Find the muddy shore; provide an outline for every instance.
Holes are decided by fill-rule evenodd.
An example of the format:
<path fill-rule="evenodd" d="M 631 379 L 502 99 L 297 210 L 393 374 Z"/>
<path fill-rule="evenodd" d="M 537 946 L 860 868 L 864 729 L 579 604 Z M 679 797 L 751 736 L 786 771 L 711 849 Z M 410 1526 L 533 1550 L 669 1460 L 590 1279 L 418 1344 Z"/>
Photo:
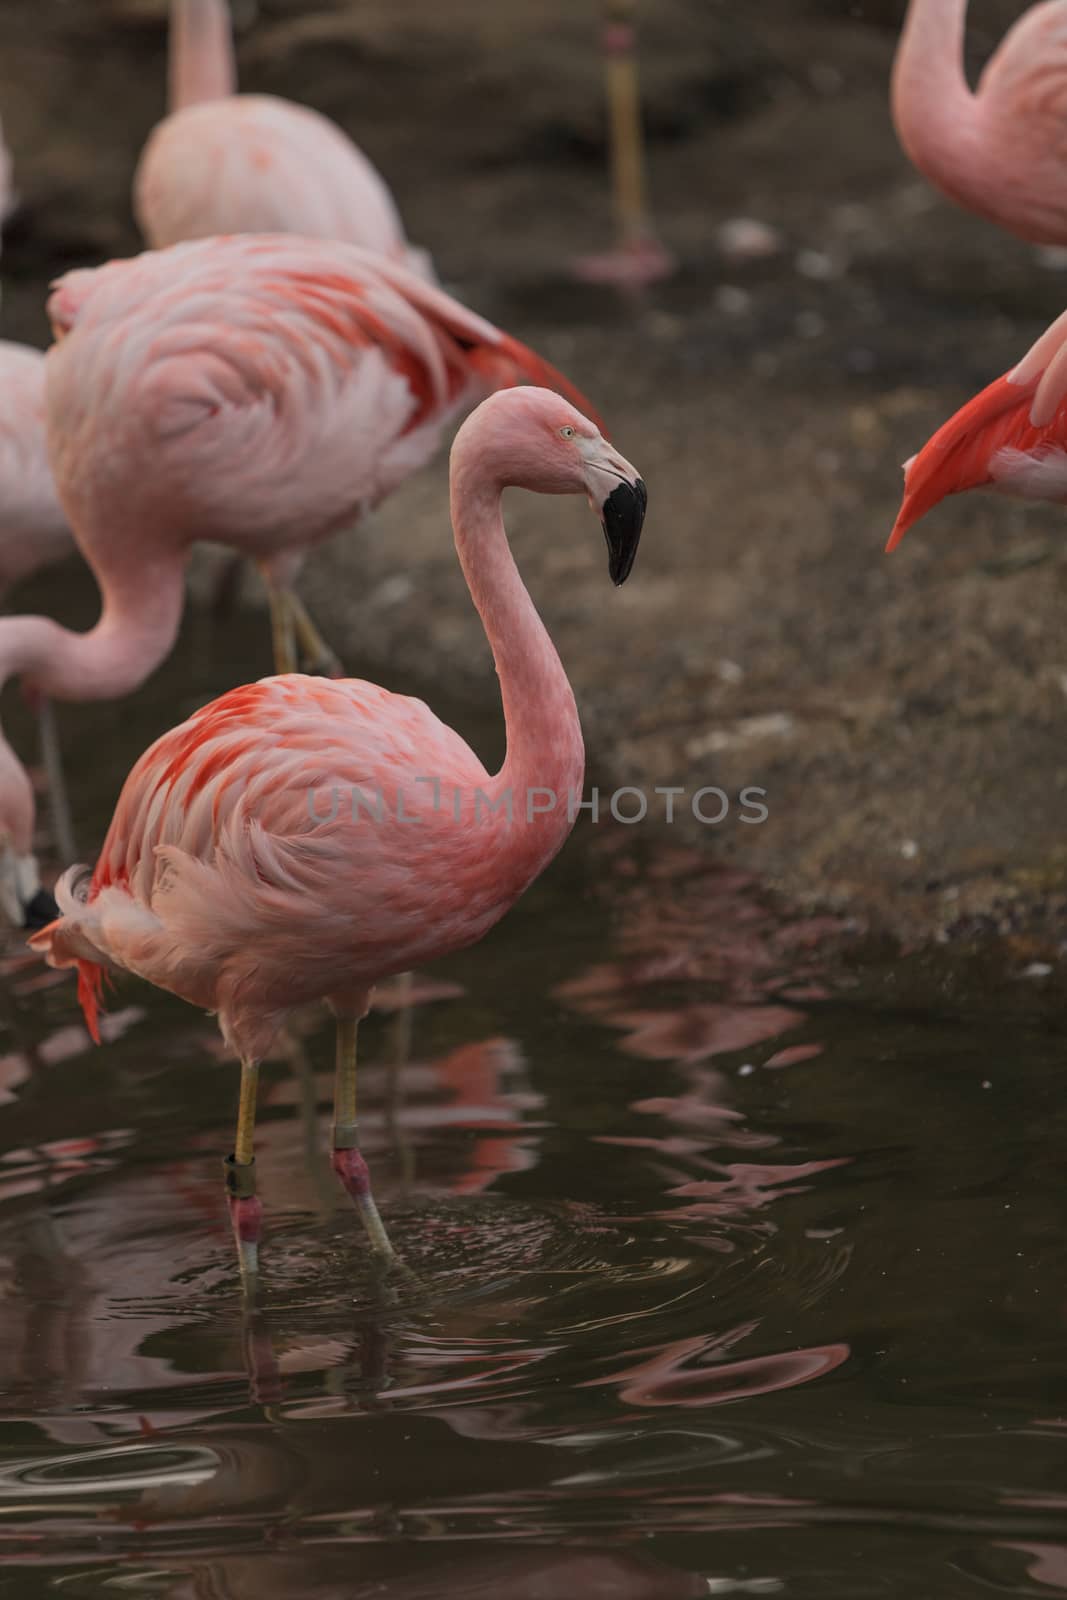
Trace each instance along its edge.
<path fill-rule="evenodd" d="M 1067 299 L 1067 261 L 1028 248 L 939 201 L 899 154 L 887 117 L 886 86 L 902 4 L 648 0 L 643 31 L 652 192 L 658 223 L 681 268 L 638 309 L 570 279 L 571 258 L 609 242 L 595 9 L 549 0 L 309 3 L 275 0 L 249 15 L 238 47 L 242 85 L 305 99 L 343 123 L 387 174 L 414 240 L 430 249 L 449 288 L 560 364 L 602 408 L 621 449 L 643 468 L 651 496 L 645 538 L 631 583 L 612 592 L 598 530 L 581 506 L 515 496 L 508 517 L 518 561 L 572 677 L 592 753 L 591 780 L 609 792 L 616 784 L 766 789 L 767 822 L 702 827 L 682 805 L 675 831 L 760 874 L 792 903 L 826 905 L 907 938 L 1031 929 L 1054 949 L 1066 924 L 1067 551 L 1062 512 L 974 496 L 944 504 L 889 560 L 881 552 L 900 497 L 900 464 L 965 397 L 1011 364 Z M 4 249 L 3 335 L 44 342 L 43 287 L 57 270 L 136 249 L 128 182 L 141 141 L 161 109 L 164 38 L 159 0 L 6 0 L 0 15 L 0 105 L 25 207 Z M 390 665 L 482 700 L 496 693 L 490 660 L 451 550 L 444 458 L 360 529 L 309 560 L 303 590 L 352 670 L 387 679 Z M 1018 7 L 991 1 L 973 6 L 973 64 L 978 66 Z M 723 224 L 744 216 L 767 225 L 767 255 L 737 257 Z"/>

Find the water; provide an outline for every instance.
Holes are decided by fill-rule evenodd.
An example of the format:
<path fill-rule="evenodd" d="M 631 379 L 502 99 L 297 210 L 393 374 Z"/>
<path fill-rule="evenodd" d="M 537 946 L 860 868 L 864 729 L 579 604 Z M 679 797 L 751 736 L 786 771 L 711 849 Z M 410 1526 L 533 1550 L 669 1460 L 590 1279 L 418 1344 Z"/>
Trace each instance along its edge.
<path fill-rule="evenodd" d="M 0 1595 L 196 1600 L 423 1600 L 447 1596 L 517 1600 L 671 1600 L 704 1595 L 825 1597 L 1043 1595 L 1067 1591 L 1067 1529 L 1062 1026 L 1040 985 L 1005 974 L 977 989 L 922 963 L 841 960 L 829 921 L 781 921 L 747 880 L 676 850 L 591 826 L 484 945 L 434 970 L 410 1021 L 404 1104 L 390 1111 L 388 1064 L 404 1043 L 396 1013 L 375 1013 L 363 1028 L 362 1121 L 380 1203 L 415 1280 L 382 1287 L 369 1272 L 356 1222 L 307 1148 L 300 1116 L 302 1067 L 327 1132 L 332 1039 L 319 1016 L 300 1018 L 286 1056 L 265 1068 L 258 1145 L 266 1228 L 261 1312 L 243 1321 L 218 1167 L 230 1139 L 237 1081 L 207 1018 L 133 983 L 111 996 L 107 1045 L 90 1047 L 68 982 L 13 954 L 4 970 L 0 1084 Z M 152 736 L 218 688 L 265 669 L 266 626 L 192 619 L 174 661 L 128 706 L 63 709 L 62 726 L 86 853 L 106 820 L 122 772 Z M 491 757 L 500 732 L 459 707 L 453 715 Z M 92 596 L 77 587 L 69 613 L 88 621 Z M 31 732 L 13 707 L 6 724 L 24 746 Z"/>

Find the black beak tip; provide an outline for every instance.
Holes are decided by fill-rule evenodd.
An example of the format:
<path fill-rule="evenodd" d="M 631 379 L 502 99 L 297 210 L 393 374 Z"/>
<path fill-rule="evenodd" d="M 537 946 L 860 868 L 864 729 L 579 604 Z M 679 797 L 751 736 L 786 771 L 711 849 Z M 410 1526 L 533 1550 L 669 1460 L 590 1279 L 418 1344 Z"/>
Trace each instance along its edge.
<path fill-rule="evenodd" d="M 647 491 L 644 481 L 638 477 L 633 484 L 622 482 L 609 495 L 602 508 L 602 520 L 609 553 L 609 576 L 616 587 L 621 586 L 629 576 L 635 561 L 647 506 Z"/>
<path fill-rule="evenodd" d="M 27 932 L 37 932 L 59 918 L 60 911 L 56 901 L 50 892 L 41 887 L 24 908 L 24 927 Z"/>

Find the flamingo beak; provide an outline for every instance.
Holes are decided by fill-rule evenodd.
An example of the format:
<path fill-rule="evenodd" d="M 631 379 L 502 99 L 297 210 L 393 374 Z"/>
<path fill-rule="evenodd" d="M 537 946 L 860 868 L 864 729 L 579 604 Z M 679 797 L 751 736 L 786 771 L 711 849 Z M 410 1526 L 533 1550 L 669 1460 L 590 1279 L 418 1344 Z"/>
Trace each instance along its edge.
<path fill-rule="evenodd" d="M 632 569 L 637 552 L 647 505 L 647 489 L 642 479 L 638 476 L 633 483 L 620 481 L 601 505 L 601 517 L 609 554 L 609 574 L 613 583 L 618 586 L 625 582 Z"/>

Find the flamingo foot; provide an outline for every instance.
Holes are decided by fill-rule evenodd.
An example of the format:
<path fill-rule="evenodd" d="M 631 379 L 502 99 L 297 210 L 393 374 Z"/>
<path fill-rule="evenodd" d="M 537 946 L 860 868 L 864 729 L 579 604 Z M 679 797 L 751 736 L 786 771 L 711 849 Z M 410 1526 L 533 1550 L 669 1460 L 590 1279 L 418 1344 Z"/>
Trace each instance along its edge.
<path fill-rule="evenodd" d="M 643 234 L 626 242 L 613 251 L 582 257 L 574 261 L 572 271 L 579 280 L 594 284 L 612 284 L 627 290 L 638 291 L 653 283 L 671 276 L 676 269 L 676 260 L 652 234 Z"/>
<path fill-rule="evenodd" d="M 384 1264 L 389 1265 L 397 1259 L 371 1191 L 370 1173 L 361 1151 L 357 1147 L 333 1149 L 332 1168 L 352 1200 L 366 1231 L 374 1255 Z"/>

